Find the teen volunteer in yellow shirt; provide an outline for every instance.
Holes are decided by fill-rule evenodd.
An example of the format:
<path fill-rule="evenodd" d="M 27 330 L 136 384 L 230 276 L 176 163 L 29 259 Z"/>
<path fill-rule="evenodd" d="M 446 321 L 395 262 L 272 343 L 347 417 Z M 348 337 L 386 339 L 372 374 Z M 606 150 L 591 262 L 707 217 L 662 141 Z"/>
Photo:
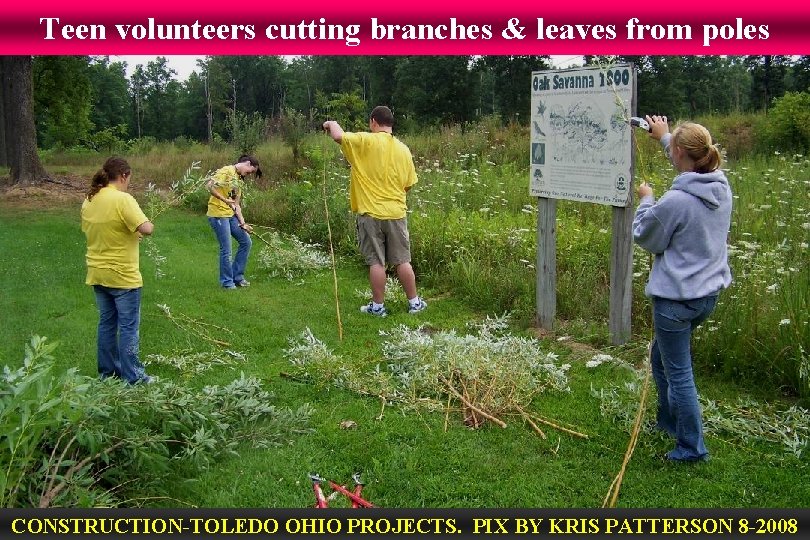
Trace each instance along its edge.
<path fill-rule="evenodd" d="M 396 267 L 397 274 L 409 301 L 408 312 L 412 314 L 420 312 L 427 307 L 427 303 L 418 296 L 414 272 L 410 262 L 411 258 L 406 212 L 406 193 L 418 181 L 411 153 L 407 146 L 392 135 L 393 114 L 387 106 L 376 106 L 371 113 L 369 121 L 369 133 L 345 132 L 336 121 L 324 121 L 323 128 L 341 147 L 342 152 L 351 165 L 350 194 L 351 210 L 357 214 L 357 232 L 360 251 L 369 267 L 369 277 L 372 293 L 372 301 L 360 308 L 361 312 L 383 317 L 387 315 L 384 301 L 386 278 L 385 265 L 390 264 Z"/>
<path fill-rule="evenodd" d="M 87 271 L 86 284 L 93 286 L 99 313 L 97 348 L 98 371 L 101 378 L 118 377 L 131 384 L 151 381 L 139 359 L 139 331 L 141 294 L 143 283 L 139 267 L 139 241 L 142 235 L 152 235 L 153 225 L 144 214 L 136 201 L 127 191 L 132 173 L 127 161 L 119 157 L 110 157 L 93 177 L 91 187 L 81 208 L 82 229 L 87 239 Z"/>
<path fill-rule="evenodd" d="M 242 188 L 244 176 L 253 174 L 259 179 L 262 175 L 257 158 L 249 155 L 242 155 L 235 164 L 222 167 L 211 176 L 206 185 L 211 194 L 208 203 L 207 217 L 219 243 L 219 277 L 220 285 L 227 290 L 250 286 L 244 275 L 252 243 L 249 234 L 252 230 L 245 221 L 241 209 Z M 231 237 L 235 238 L 238 243 L 237 253 L 231 261 Z"/>

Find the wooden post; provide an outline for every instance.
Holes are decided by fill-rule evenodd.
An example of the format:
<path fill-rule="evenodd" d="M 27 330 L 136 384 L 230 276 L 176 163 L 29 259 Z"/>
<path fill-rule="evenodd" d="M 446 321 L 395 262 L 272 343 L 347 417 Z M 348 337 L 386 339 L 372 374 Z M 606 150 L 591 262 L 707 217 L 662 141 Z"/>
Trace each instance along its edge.
<path fill-rule="evenodd" d="M 610 273 L 609 328 L 611 343 L 615 345 L 625 344 L 631 337 L 632 276 L 633 266 L 633 252 L 632 223 L 634 215 L 631 196 L 629 207 L 613 207 Z"/>
<path fill-rule="evenodd" d="M 540 327 L 546 330 L 553 330 L 556 313 L 556 199 L 538 197 L 537 233 L 536 286 L 536 299 L 537 321 Z"/>
<path fill-rule="evenodd" d="M 620 345 L 628 342 L 631 336 L 633 251 L 632 224 L 635 213 L 634 209 L 635 171 L 636 148 L 633 143 L 636 135 L 631 132 L 635 128 L 629 127 L 631 131 L 630 189 L 626 207 L 613 207 L 610 274 L 609 329 L 611 344 Z M 637 72 L 635 66 L 631 65 L 632 73 L 632 94 L 630 108 L 632 115 L 636 115 L 637 95 Z"/>

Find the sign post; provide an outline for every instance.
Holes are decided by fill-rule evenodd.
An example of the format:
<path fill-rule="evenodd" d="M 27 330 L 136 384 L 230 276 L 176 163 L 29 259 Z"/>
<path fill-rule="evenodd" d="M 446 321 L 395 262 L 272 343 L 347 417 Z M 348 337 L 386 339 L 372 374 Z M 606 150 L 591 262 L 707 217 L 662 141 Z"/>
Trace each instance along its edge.
<path fill-rule="evenodd" d="M 635 109 L 636 89 L 636 74 L 632 65 L 622 64 L 609 67 L 590 67 L 532 72 L 530 144 L 530 195 L 538 197 L 537 247 L 537 288 L 536 299 L 538 325 L 552 330 L 556 312 L 556 198 L 613 206 L 611 260 L 609 330 L 613 344 L 625 343 L 630 337 L 632 290 L 632 195 L 634 152 L 629 119 Z"/>

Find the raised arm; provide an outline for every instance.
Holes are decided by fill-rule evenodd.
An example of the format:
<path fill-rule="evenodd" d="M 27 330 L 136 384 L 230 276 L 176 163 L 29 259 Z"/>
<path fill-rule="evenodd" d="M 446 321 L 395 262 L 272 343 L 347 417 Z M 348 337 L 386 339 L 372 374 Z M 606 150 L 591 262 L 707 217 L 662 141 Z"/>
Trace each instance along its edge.
<path fill-rule="evenodd" d="M 341 144 L 344 132 L 344 131 L 337 121 L 329 120 L 324 122 L 323 128 L 327 133 L 336 143 Z"/>

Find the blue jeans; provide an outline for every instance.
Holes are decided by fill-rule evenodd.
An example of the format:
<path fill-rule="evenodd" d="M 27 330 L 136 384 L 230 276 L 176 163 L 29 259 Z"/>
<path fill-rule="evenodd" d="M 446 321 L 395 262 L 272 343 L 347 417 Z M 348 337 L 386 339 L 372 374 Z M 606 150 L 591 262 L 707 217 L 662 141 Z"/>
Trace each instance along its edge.
<path fill-rule="evenodd" d="M 237 283 L 243 280 L 252 241 L 249 234 L 239 227 L 239 223 L 236 215 L 229 218 L 208 217 L 209 223 L 214 231 L 219 244 L 219 275 L 220 285 L 227 288 L 232 288 Z M 239 245 L 235 256 L 231 262 L 231 237 L 235 238 Z"/>
<path fill-rule="evenodd" d="M 98 371 L 101 378 L 119 377 L 132 385 L 146 379 L 144 367 L 139 360 L 139 333 L 141 288 L 129 289 L 112 288 L 99 285 L 93 285 L 99 314 L 97 353 Z"/>
<path fill-rule="evenodd" d="M 695 299 L 679 301 L 653 297 L 653 311 L 655 327 L 655 337 L 651 352 L 652 373 L 658 389 L 657 427 L 675 437 L 677 446 L 666 455 L 668 459 L 682 461 L 693 461 L 706 459 L 708 455 L 703 436 L 702 416 L 693 374 L 690 343 L 692 331 L 707 319 L 716 306 L 717 295 Z"/>

